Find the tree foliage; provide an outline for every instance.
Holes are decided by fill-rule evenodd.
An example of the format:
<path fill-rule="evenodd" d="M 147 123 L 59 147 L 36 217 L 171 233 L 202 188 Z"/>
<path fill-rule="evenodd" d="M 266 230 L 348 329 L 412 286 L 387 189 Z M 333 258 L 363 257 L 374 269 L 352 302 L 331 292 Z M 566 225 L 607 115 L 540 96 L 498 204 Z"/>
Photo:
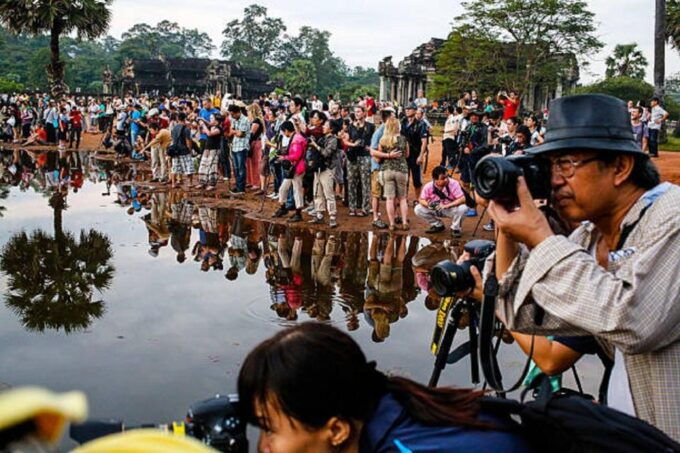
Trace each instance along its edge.
<path fill-rule="evenodd" d="M 470 0 L 463 3 L 464 13 L 454 19 L 454 28 L 437 59 L 437 70 L 446 75 L 435 79 L 435 92 L 442 94 L 452 94 L 481 84 L 490 86 L 494 89 L 503 88 L 525 91 L 535 82 L 554 84 L 560 76 L 574 66 L 574 57 L 580 64 L 589 55 L 599 50 L 603 45 L 595 35 L 594 14 L 588 10 L 587 3 L 580 0 Z M 479 84 L 474 81 L 478 74 L 482 79 Z M 444 77 L 453 78 L 449 83 Z"/>
<path fill-rule="evenodd" d="M 314 65 L 310 60 L 299 59 L 292 62 L 283 73 L 283 78 L 286 87 L 293 95 L 308 96 L 314 93 L 317 83 Z"/>
<path fill-rule="evenodd" d="M 93 320 L 98 318 L 104 313 L 104 301 L 93 299 L 95 290 L 100 292 L 109 287 L 115 270 L 110 263 L 112 256 L 110 239 L 96 230 L 82 230 L 78 239 L 72 233 L 62 231 L 62 212 L 66 207 L 64 198 L 57 191 L 50 199 L 50 205 L 54 210 L 54 236 L 42 230 L 36 230 L 29 234 L 23 231 L 12 236 L 0 253 L 0 269 L 7 275 L 8 287 L 5 296 L 5 305 L 17 314 L 27 329 L 41 332 L 47 329 L 63 330 L 67 333 L 87 328 Z"/>
<path fill-rule="evenodd" d="M 577 93 L 597 93 L 606 94 L 617 97 L 625 101 L 632 100 L 636 103 L 641 100 L 645 101 L 652 97 L 654 91 L 654 87 L 643 80 L 629 77 L 612 77 L 592 84 L 579 87 L 576 90 Z"/>
<path fill-rule="evenodd" d="M 71 33 L 76 33 L 79 39 L 95 39 L 105 33 L 109 26 L 111 18 L 111 12 L 109 6 L 112 0 L 3 0 L 0 4 L 0 24 L 15 34 L 25 34 L 38 35 L 46 33 L 50 35 L 50 46 L 51 56 L 49 65 L 46 67 L 53 95 L 60 96 L 64 91 L 64 63 L 60 58 L 60 38 Z"/>
<path fill-rule="evenodd" d="M 252 66 L 260 68 L 267 68 L 273 65 L 280 45 L 280 39 L 286 28 L 282 19 L 267 16 L 267 7 L 253 4 L 244 9 L 244 15 L 241 20 L 235 19 L 227 23 L 222 33 L 224 38 L 221 48 L 222 53 L 224 57 L 247 66 Z"/>
<path fill-rule="evenodd" d="M 605 74 L 607 78 L 616 77 L 628 77 L 642 80 L 645 76 L 645 69 L 648 64 L 647 60 L 635 42 L 630 44 L 617 44 L 611 56 L 606 59 L 606 64 L 607 68 Z"/>
<path fill-rule="evenodd" d="M 208 57 L 215 48 L 209 35 L 196 29 L 183 29 L 178 23 L 165 20 L 153 27 L 145 23 L 137 24 L 122 34 L 122 40 L 117 46 L 121 58 L 151 59 L 156 58 L 191 58 Z"/>

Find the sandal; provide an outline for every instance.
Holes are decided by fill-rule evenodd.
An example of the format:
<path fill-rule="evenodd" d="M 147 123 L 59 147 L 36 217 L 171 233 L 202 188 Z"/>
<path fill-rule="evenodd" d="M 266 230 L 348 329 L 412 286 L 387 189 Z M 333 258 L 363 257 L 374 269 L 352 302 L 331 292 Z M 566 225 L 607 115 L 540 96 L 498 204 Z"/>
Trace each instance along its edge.
<path fill-rule="evenodd" d="M 390 226 L 389 224 L 388 230 L 391 232 L 395 232 L 396 228 L 396 225 L 395 224 L 391 224 Z"/>
<path fill-rule="evenodd" d="M 369 215 L 365 212 L 366 211 L 361 210 L 360 210 L 356 212 L 356 216 L 359 217 L 365 217 Z"/>
<path fill-rule="evenodd" d="M 214 191 L 215 190 L 215 186 L 208 186 L 205 190 L 205 191 L 210 192 Z"/>
<path fill-rule="evenodd" d="M 349 216 L 353 216 L 351 217 L 357 216 L 357 215 L 356 211 L 352 210 L 349 211 Z"/>
<path fill-rule="evenodd" d="M 404 222 L 403 223 L 401 226 L 402 230 L 404 231 L 408 231 L 410 228 L 410 222 L 408 221 Z"/>

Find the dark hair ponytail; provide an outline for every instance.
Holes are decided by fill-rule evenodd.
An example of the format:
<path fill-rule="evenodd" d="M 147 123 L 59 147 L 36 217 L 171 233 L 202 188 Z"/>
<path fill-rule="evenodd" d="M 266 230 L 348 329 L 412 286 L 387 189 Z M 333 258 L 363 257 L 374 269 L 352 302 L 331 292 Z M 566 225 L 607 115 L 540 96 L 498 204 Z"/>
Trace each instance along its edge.
<path fill-rule="evenodd" d="M 481 422 L 477 417 L 480 407 L 478 399 L 484 392 L 464 389 L 442 388 L 430 388 L 401 377 L 389 377 L 376 370 L 374 362 L 368 362 L 358 345 L 348 334 L 326 324 L 309 322 L 279 332 L 253 349 L 245 359 L 238 378 L 238 391 L 242 404 L 242 414 L 249 423 L 266 428 L 268 415 L 258 419 L 256 407 L 264 402 L 275 402 L 281 411 L 311 429 L 320 429 L 332 417 L 364 422 L 370 419 L 380 400 L 387 393 L 391 393 L 415 420 L 424 424 L 437 426 L 450 425 L 482 429 L 493 427 L 489 424 Z"/>

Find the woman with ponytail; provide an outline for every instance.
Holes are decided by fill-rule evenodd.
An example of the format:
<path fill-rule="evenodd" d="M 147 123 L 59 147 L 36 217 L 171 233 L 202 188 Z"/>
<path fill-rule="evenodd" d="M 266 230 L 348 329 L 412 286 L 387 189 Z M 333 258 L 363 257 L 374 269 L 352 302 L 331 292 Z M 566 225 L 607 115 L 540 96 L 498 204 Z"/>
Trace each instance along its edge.
<path fill-rule="evenodd" d="M 350 336 L 328 325 L 319 323 L 306 323 L 281 331 L 252 350 L 240 370 L 238 388 L 244 419 L 262 429 L 258 449 L 262 452 L 366 453 L 371 452 L 446 452 L 459 451 L 524 453 L 531 451 L 523 439 L 511 431 L 511 422 L 480 411 L 479 399 L 484 392 L 450 388 L 429 388 L 405 378 L 387 376 L 375 368 L 375 362 L 367 362 L 363 352 Z"/>

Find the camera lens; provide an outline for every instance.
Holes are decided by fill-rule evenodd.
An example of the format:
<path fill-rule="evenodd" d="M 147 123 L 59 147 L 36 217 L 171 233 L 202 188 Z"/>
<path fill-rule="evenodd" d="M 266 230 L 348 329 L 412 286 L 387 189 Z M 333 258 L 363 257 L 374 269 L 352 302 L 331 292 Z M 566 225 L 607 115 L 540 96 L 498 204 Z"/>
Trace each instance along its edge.
<path fill-rule="evenodd" d="M 511 197 L 515 194 L 517 177 L 522 174 L 522 170 L 517 166 L 503 157 L 491 156 L 486 156 L 476 165 L 473 177 L 476 192 L 482 197 L 486 199 L 502 199 L 505 197 Z"/>
<path fill-rule="evenodd" d="M 468 261 L 459 265 L 449 260 L 445 260 L 437 264 L 430 273 L 432 285 L 436 293 L 441 297 L 453 296 L 457 292 L 472 288 L 475 284 L 474 279 L 470 272 L 471 263 Z"/>

